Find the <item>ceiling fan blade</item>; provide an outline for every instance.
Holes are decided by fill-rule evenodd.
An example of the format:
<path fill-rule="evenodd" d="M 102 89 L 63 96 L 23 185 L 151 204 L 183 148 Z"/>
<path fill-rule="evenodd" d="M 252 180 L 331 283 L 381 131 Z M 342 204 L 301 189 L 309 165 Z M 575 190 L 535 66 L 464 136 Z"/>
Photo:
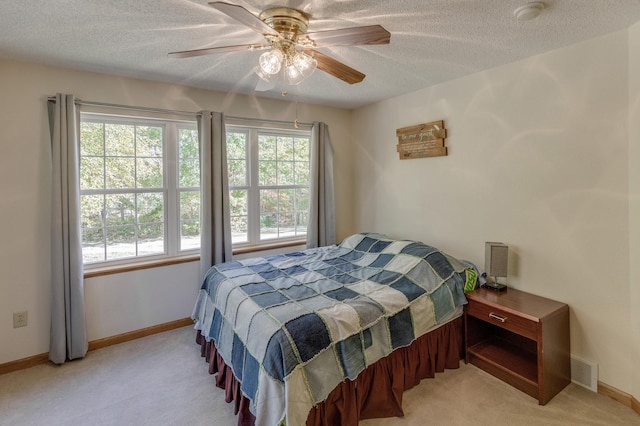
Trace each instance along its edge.
<path fill-rule="evenodd" d="M 261 34 L 267 34 L 280 37 L 280 34 L 246 9 L 240 6 L 224 2 L 210 2 L 209 5 L 214 8 L 254 30 Z"/>
<path fill-rule="evenodd" d="M 300 36 L 299 39 L 308 38 L 314 41 L 314 47 L 323 47 L 343 45 L 366 45 L 389 44 L 391 35 L 386 29 L 379 25 L 370 25 L 372 26 L 353 27 L 341 29 L 307 33 L 303 36 Z"/>
<path fill-rule="evenodd" d="M 258 50 L 270 47 L 270 45 L 264 44 L 247 44 L 243 45 L 239 45 L 227 46 L 215 47 L 191 50 L 173 52 L 169 53 L 170 56 L 178 58 L 184 58 L 208 55 L 213 54 L 237 51 L 249 51 Z"/>
<path fill-rule="evenodd" d="M 317 62 L 317 68 L 350 84 L 359 83 L 365 78 L 365 74 L 358 71 L 332 58 L 317 51 L 309 49 L 305 49 L 305 52 L 312 55 Z"/>

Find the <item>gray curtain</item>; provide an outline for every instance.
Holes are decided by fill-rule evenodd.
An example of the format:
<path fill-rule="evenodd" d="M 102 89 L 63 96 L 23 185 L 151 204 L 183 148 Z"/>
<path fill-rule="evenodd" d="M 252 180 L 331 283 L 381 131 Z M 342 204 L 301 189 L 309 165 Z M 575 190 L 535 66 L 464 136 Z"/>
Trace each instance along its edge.
<path fill-rule="evenodd" d="M 310 190 L 310 209 L 307 233 L 307 248 L 312 248 L 336 244 L 335 228 L 333 162 L 333 152 L 327 124 L 322 122 L 314 122 L 312 127 L 311 140 Z"/>
<path fill-rule="evenodd" d="M 49 359 L 56 364 L 61 364 L 68 360 L 85 357 L 88 347 L 85 318 L 83 268 L 80 216 L 80 182 L 79 172 L 80 114 L 73 95 L 57 94 L 56 99 L 48 103 L 51 140 L 52 180 L 51 229 L 51 329 Z"/>
<path fill-rule="evenodd" d="M 201 238 L 200 261 L 200 282 L 204 279 L 205 274 L 212 265 L 232 260 L 232 246 L 230 224 L 230 216 L 226 144 L 226 138 L 223 113 L 204 111 L 198 115 L 198 130 L 200 146 L 201 166 Z"/>

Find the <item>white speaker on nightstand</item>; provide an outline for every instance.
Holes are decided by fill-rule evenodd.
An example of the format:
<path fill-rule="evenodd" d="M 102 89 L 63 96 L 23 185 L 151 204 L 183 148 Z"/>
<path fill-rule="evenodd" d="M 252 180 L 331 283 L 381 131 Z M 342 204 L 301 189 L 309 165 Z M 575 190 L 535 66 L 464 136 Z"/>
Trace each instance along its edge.
<path fill-rule="evenodd" d="M 506 285 L 504 284 L 498 283 L 497 278 L 507 278 L 508 254 L 508 246 L 499 242 L 485 242 L 485 272 L 487 276 L 487 282 L 485 286 L 493 290 L 500 291 L 506 290 Z"/>

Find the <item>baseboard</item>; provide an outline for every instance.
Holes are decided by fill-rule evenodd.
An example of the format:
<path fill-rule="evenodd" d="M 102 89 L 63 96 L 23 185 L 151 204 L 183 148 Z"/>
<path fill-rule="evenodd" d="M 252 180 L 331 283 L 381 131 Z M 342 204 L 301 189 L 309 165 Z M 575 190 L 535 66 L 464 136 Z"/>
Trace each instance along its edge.
<path fill-rule="evenodd" d="M 598 393 L 607 396 L 632 409 L 640 415 L 640 402 L 635 397 L 612 386 L 606 384 L 602 382 L 598 381 Z"/>
<path fill-rule="evenodd" d="M 171 330 L 193 324 L 192 318 L 184 318 L 179 320 L 169 322 L 125 333 L 88 342 L 88 350 L 91 351 L 117 344 L 122 343 Z M 49 363 L 49 353 L 41 354 L 13 361 L 6 363 L 0 364 L 0 375 L 44 364 Z"/>
<path fill-rule="evenodd" d="M 47 363 L 49 360 L 48 353 L 41 354 L 13 361 L 6 363 L 0 364 L 0 375 L 20 370 Z"/>
<path fill-rule="evenodd" d="M 183 327 L 189 325 L 193 325 L 193 320 L 190 318 L 185 318 L 183 319 L 174 321 L 153 326 L 113 336 L 95 340 L 88 343 L 89 351 L 95 350 L 113 345 L 122 343 L 141 338 L 151 335 Z"/>

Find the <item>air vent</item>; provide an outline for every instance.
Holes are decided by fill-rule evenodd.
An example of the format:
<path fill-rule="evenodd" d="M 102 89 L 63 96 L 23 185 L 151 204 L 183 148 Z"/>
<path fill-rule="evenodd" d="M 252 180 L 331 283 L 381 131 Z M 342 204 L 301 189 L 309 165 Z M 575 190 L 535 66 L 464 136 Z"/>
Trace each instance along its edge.
<path fill-rule="evenodd" d="M 571 355 L 571 376 L 572 382 L 589 389 L 594 392 L 597 392 L 598 388 L 598 367 L 596 363 L 584 360 L 573 355 Z"/>

